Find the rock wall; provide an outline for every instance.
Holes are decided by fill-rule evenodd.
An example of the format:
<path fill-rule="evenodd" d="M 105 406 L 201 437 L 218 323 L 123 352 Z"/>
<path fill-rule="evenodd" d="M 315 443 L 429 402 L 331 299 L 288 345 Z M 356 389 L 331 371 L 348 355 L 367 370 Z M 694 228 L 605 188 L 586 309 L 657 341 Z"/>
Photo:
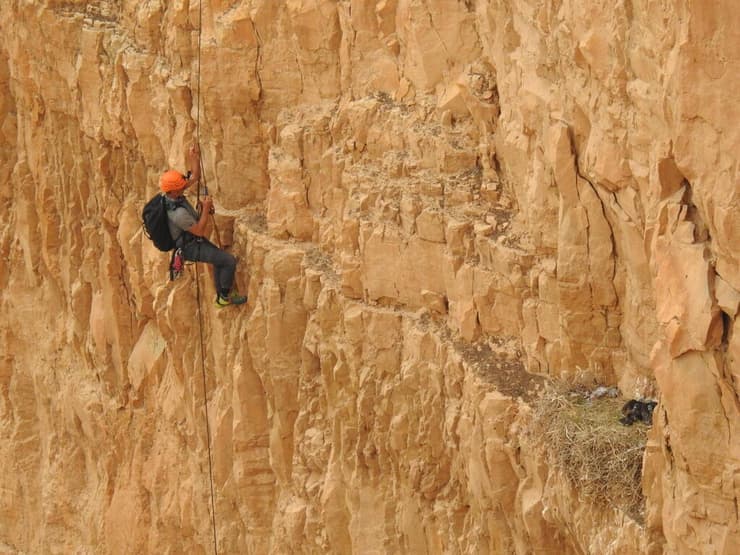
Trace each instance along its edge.
<path fill-rule="evenodd" d="M 7 0 L 0 9 L 0 347 L 0 551 L 10 553 L 206 553 L 280 553 L 739 553 L 740 398 L 740 227 L 738 213 L 740 15 L 732 2 L 561 0 L 254 0 L 234 1 Z M 576 487 L 547 464 L 547 445 L 524 433 L 542 377 L 580 384 L 617 384 L 626 397 L 654 396 L 660 400 L 644 459 L 645 522 L 583 502 Z M 167 282 L 167 260 L 141 233 L 139 212 L 167 167 L 184 168 L 184 152 L 194 136 L 201 143 L 208 187 L 217 200 L 217 235 L 240 259 L 238 285 L 250 295 L 247 308 L 216 310 L 207 268 L 191 266 L 177 282 Z"/>

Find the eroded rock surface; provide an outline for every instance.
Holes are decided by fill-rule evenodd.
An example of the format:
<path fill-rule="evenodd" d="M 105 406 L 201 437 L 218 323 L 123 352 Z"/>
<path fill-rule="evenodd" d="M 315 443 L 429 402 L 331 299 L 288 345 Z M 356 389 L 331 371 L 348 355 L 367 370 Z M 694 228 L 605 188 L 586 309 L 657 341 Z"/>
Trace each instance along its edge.
<path fill-rule="evenodd" d="M 10 553 L 171 553 L 212 551 L 208 423 L 218 552 L 230 553 L 740 553 L 738 502 L 740 462 L 740 220 L 738 216 L 740 13 L 732 2 L 489 0 L 268 0 L 176 2 L 9 0 L 0 5 L 0 428 L 0 551 Z M 623 396 L 659 398 L 644 460 L 645 521 L 580 500 L 577 487 L 547 463 L 547 445 L 523 432 L 544 379 L 619 386 Z M 238 284 L 250 297 L 245 308 L 215 310 L 207 269 L 193 266 L 176 283 L 167 282 L 167 256 L 155 250 L 141 232 L 139 212 L 167 167 L 184 168 L 184 153 L 194 135 L 200 140 L 209 191 L 216 197 L 218 235 L 240 259 Z"/>

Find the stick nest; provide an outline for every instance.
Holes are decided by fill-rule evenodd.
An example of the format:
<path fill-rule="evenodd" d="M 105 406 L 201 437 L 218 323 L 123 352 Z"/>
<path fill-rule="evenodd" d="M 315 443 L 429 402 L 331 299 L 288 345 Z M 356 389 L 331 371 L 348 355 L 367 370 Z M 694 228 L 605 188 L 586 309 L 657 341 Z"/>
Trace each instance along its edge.
<path fill-rule="evenodd" d="M 584 498 L 599 506 L 606 508 L 618 508 L 641 524 L 644 516 L 644 500 L 641 483 L 642 461 L 646 443 L 647 427 L 643 425 L 623 426 L 619 420 L 624 399 L 607 398 L 590 400 L 587 394 L 573 391 L 558 391 L 549 389 L 535 404 L 531 431 L 537 434 L 547 448 L 550 463 L 561 470 Z"/>

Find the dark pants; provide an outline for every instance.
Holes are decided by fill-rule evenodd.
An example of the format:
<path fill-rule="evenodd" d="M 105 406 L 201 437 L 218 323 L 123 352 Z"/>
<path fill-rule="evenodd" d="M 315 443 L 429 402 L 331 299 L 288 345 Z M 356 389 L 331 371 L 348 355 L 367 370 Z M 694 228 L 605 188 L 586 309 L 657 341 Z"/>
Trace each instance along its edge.
<path fill-rule="evenodd" d="M 203 262 L 212 264 L 214 269 L 214 276 L 216 291 L 224 297 L 228 296 L 231 290 L 233 285 L 236 266 L 236 258 L 232 255 L 222 250 L 206 239 L 197 241 L 193 241 L 181 248 L 185 259 L 189 261 Z"/>

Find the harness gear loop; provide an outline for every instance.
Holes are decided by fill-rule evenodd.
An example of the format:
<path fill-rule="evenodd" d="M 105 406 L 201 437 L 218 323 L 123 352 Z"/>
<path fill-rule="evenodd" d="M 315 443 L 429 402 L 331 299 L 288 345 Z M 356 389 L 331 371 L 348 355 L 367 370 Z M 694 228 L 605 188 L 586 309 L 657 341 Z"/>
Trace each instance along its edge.
<path fill-rule="evenodd" d="M 173 281 L 177 279 L 181 275 L 184 270 L 185 264 L 185 260 L 181 248 L 177 248 L 173 250 L 170 262 L 170 280 Z"/>

